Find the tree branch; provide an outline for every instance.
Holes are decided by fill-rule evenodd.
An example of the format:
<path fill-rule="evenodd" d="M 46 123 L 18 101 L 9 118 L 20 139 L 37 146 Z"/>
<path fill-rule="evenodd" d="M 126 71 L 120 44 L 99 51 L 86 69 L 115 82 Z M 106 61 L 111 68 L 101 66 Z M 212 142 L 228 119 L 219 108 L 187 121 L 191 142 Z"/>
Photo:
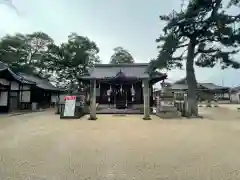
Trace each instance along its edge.
<path fill-rule="evenodd" d="M 208 53 L 206 54 L 218 52 L 221 50 L 217 48 L 216 49 L 214 48 L 210 48 L 208 49 L 198 49 L 197 53 Z"/>
<path fill-rule="evenodd" d="M 178 48 L 187 47 L 188 46 L 188 42 L 187 44 L 179 45 L 175 48 Z"/>

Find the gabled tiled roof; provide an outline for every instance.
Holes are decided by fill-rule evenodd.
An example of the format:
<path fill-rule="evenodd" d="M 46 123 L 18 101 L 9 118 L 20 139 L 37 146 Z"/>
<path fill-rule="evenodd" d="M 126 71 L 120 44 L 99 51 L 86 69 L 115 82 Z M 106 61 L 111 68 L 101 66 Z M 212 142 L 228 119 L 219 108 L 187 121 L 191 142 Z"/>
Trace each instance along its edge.
<path fill-rule="evenodd" d="M 4 63 L 0 62 L 0 71 L 1 71 L 8 68 Z"/>
<path fill-rule="evenodd" d="M 230 89 L 227 87 L 219 86 L 215 84 L 211 83 L 198 83 L 198 87 L 201 88 L 201 87 L 211 90 L 215 90 L 226 89 Z M 175 87 L 179 86 L 180 88 L 180 84 L 183 85 L 187 85 L 187 78 L 185 78 L 187 77 L 183 78 L 179 80 L 178 80 L 174 83 L 173 84 L 173 85 L 177 84 Z"/>
<path fill-rule="evenodd" d="M 148 66 L 148 64 L 120 64 L 116 65 L 108 64 L 98 64 L 89 72 L 90 76 L 90 77 L 102 79 L 103 78 L 112 78 L 116 76 L 119 72 L 122 72 L 126 77 L 130 77 L 145 78 L 149 77 L 148 73 L 146 73 L 146 69 Z"/>
<path fill-rule="evenodd" d="M 19 76 L 23 77 L 23 79 L 28 81 L 36 83 L 36 86 L 42 89 L 46 90 L 57 91 L 61 91 L 60 89 L 52 85 L 47 79 L 41 78 L 36 76 L 23 73 L 19 73 Z"/>
<path fill-rule="evenodd" d="M 98 64 L 93 68 L 89 71 L 89 76 L 84 76 L 80 78 L 85 79 L 99 79 L 112 78 L 116 77 L 119 72 L 121 72 L 125 77 L 130 78 L 140 78 L 142 79 L 150 77 L 149 73 L 147 71 L 148 65 L 150 64 L 146 63 L 136 63 L 132 64 L 119 64 L 115 65 L 111 64 Z M 158 72 L 158 77 L 163 76 L 163 74 L 159 73 Z"/>
<path fill-rule="evenodd" d="M 188 88 L 188 86 L 184 84 L 172 84 L 169 88 L 173 90 L 187 90 Z"/>
<path fill-rule="evenodd" d="M 25 80 L 21 77 L 16 74 L 5 64 L 1 62 L 0 63 L 0 72 L 6 72 L 7 71 L 13 79 L 21 83 L 26 84 L 35 84 L 32 82 L 28 82 L 30 81 Z"/>
<path fill-rule="evenodd" d="M 162 88 L 167 88 L 171 87 L 172 84 L 168 82 L 162 82 L 161 84 Z"/>
<path fill-rule="evenodd" d="M 233 89 L 240 90 L 240 86 L 236 86 L 238 87 L 234 87 Z"/>
<path fill-rule="evenodd" d="M 41 78 L 36 76 L 23 73 L 16 74 L 12 71 L 11 70 L 8 66 L 1 62 L 0 63 L 0 72 L 7 71 L 8 71 L 15 80 L 21 83 L 26 84 L 30 84 L 35 85 L 40 88 L 45 90 L 56 91 L 62 91 L 62 90 L 54 86 L 46 79 Z"/>
<path fill-rule="evenodd" d="M 217 90 L 220 89 L 218 90 L 223 89 L 230 89 L 227 87 L 219 86 L 212 83 L 198 83 L 198 86 L 202 87 L 201 86 L 207 89 L 212 90 Z"/>
<path fill-rule="evenodd" d="M 211 90 L 226 90 L 230 88 L 226 87 L 220 86 L 213 84 L 215 83 L 199 83 L 197 84 L 199 89 L 204 88 Z M 188 89 L 186 79 L 187 78 L 183 78 L 179 80 L 172 84 L 171 88 L 173 89 L 177 89 L 181 90 L 184 89 Z"/>
<path fill-rule="evenodd" d="M 240 90 L 240 86 L 236 86 L 238 87 L 231 88 L 231 92 L 239 92 Z"/>
<path fill-rule="evenodd" d="M 186 77 L 184 78 L 182 78 L 174 82 L 173 84 L 187 84 L 187 82 Z"/>

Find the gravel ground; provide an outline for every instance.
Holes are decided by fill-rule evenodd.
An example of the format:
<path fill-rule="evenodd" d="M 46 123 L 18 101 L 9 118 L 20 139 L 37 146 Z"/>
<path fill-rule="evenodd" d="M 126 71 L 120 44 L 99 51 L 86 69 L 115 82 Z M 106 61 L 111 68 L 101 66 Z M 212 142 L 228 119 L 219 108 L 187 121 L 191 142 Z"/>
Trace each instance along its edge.
<path fill-rule="evenodd" d="M 190 120 L 161 120 L 153 116 L 153 121 L 143 121 L 141 116 L 136 115 L 121 117 L 122 116 L 98 115 L 98 121 L 88 121 L 86 116 L 80 120 L 61 120 L 51 112 L 43 112 L 11 117 L 0 117 L 0 180 L 7 180 L 107 180 L 130 180 L 134 179 L 139 180 L 219 180 L 235 180 L 240 179 L 240 145 L 239 141 L 240 133 L 240 119 L 230 119 L 227 117 L 220 120 L 216 119 Z M 202 109 L 201 111 L 209 114 L 209 110 Z M 219 112 L 223 112 L 220 107 Z"/>

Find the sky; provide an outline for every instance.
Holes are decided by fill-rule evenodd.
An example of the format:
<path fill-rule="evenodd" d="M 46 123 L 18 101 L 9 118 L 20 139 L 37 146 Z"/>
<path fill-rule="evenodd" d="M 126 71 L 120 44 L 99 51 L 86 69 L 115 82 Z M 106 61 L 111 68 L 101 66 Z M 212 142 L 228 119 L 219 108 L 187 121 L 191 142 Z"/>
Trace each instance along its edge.
<path fill-rule="evenodd" d="M 96 43 L 100 49 L 100 58 L 103 63 L 108 63 L 114 47 L 121 46 L 128 50 L 133 56 L 136 62 L 146 63 L 157 56 L 158 52 L 155 40 L 159 36 L 164 25 L 159 19 L 159 15 L 169 13 L 174 9 L 178 10 L 181 6 L 181 0 L 92 0 L 12 0 L 14 5 L 18 10 L 18 14 L 16 11 L 5 4 L 0 4 L 0 37 L 9 34 L 13 34 L 18 32 L 23 33 L 30 33 L 36 31 L 42 31 L 50 35 L 55 41 L 58 44 L 67 40 L 67 37 L 70 33 L 75 32 L 80 35 L 88 37 Z M 219 67 L 213 68 L 200 68 L 196 67 L 196 77 L 199 82 L 211 82 L 219 85 L 230 86 L 240 86 L 240 70 L 227 69 L 223 71 Z M 167 71 L 168 77 L 168 81 L 172 82 L 181 78 L 185 77 L 185 70 L 177 70 Z M 0 0 L 1 3 L 5 0 Z"/>

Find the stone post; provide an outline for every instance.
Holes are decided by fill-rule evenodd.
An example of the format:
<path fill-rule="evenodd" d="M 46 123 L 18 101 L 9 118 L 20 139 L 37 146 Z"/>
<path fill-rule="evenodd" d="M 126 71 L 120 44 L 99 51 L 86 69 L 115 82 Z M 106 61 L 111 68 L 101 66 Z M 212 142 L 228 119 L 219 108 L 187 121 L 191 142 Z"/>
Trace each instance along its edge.
<path fill-rule="evenodd" d="M 150 97 L 149 99 L 150 93 L 149 83 L 148 79 L 144 80 L 143 81 L 143 87 L 144 85 L 143 89 L 144 103 L 144 115 L 143 119 L 146 120 L 151 120 L 150 113 Z"/>
<path fill-rule="evenodd" d="M 96 114 L 96 80 L 91 80 L 90 89 L 90 116 L 89 120 L 95 120 L 97 119 Z"/>

